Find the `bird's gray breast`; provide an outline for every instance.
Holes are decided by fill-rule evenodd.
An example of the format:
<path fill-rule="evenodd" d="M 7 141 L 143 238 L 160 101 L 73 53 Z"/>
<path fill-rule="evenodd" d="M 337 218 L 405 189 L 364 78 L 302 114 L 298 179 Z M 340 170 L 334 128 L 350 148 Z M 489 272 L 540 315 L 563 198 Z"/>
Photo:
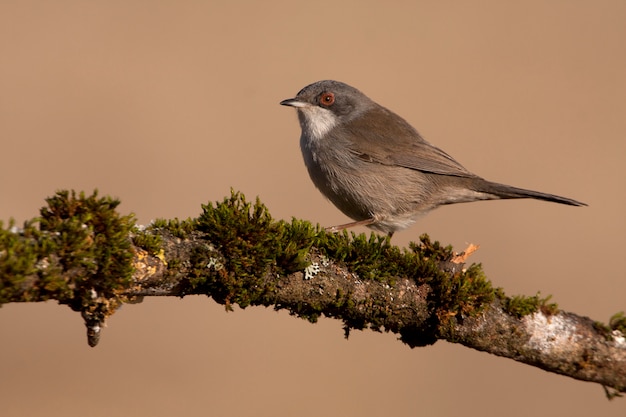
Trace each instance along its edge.
<path fill-rule="evenodd" d="M 365 163 L 358 158 L 338 139 L 328 135 L 321 139 L 312 137 L 303 132 L 300 142 L 305 164 L 312 180 L 316 187 L 347 216 L 359 220 L 370 218 L 374 213 L 369 204 L 368 187 L 364 186 L 362 174 L 364 168 L 359 165 Z"/>

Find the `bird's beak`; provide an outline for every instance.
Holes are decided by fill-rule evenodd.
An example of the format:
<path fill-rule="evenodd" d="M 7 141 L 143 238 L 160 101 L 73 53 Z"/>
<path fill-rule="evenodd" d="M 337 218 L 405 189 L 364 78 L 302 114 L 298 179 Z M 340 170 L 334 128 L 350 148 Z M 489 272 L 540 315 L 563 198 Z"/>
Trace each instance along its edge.
<path fill-rule="evenodd" d="M 306 102 L 300 101 L 299 99 L 295 98 L 289 98 L 291 99 L 286 99 L 280 102 L 280 105 L 295 107 L 307 107 L 309 104 Z"/>

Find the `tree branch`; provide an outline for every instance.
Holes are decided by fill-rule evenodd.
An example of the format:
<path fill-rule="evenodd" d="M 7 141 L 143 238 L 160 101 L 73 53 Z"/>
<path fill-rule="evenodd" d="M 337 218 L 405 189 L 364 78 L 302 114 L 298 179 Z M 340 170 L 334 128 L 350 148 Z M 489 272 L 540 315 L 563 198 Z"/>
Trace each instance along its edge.
<path fill-rule="evenodd" d="M 144 296 L 183 296 L 191 294 L 206 294 L 228 308 L 233 304 L 273 306 L 314 322 L 322 315 L 342 320 L 347 337 L 352 328 L 396 332 L 402 341 L 412 347 L 428 345 L 441 339 L 525 363 L 552 372 L 610 387 L 615 393 L 626 392 L 626 318 L 618 314 L 606 325 L 563 311 L 539 297 L 507 297 L 501 289 L 494 289 L 477 265 L 463 266 L 467 254 L 456 254 L 423 235 L 420 243 L 403 250 L 392 246 L 388 238 L 370 235 L 329 234 L 302 221 L 273 221 L 260 201 L 250 205 L 238 192 L 220 203 L 206 205 L 200 218 L 184 220 L 158 220 L 145 229 L 135 227 L 132 216 L 121 216 L 115 210 L 119 201 L 60 191 L 41 211 L 41 218 L 27 223 L 19 230 L 12 224 L 0 230 L 0 303 L 36 301 L 55 299 L 81 313 L 86 323 L 89 345 L 96 346 L 102 324 L 123 303 L 140 301 Z"/>

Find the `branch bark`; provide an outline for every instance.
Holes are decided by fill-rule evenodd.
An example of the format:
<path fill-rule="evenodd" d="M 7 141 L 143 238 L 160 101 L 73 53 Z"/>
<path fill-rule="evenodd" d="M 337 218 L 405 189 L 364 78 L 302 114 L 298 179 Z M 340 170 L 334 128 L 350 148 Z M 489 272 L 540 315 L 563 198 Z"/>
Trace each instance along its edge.
<path fill-rule="evenodd" d="M 359 277 L 339 262 L 326 258 L 313 248 L 310 259 L 316 274 L 307 281 L 304 270 L 277 277 L 269 272 L 261 278 L 266 282 L 274 282 L 273 304 L 276 309 L 287 309 L 295 314 L 306 315 L 309 306 L 317 306 L 310 309 L 344 321 L 346 331 L 373 323 L 371 330 L 399 331 L 402 340 L 413 348 L 441 339 L 538 367 L 545 370 L 584 381 L 595 382 L 622 392 L 626 392 L 626 340 L 620 330 L 607 330 L 589 318 L 562 311 L 554 313 L 540 309 L 533 313 L 520 316 L 507 311 L 501 298 L 494 298 L 478 315 L 457 317 L 444 325 L 436 318 L 428 300 L 433 289 L 427 284 L 419 284 L 411 277 L 396 277 L 395 285 Z M 177 280 L 166 279 L 166 270 L 156 261 L 146 256 L 141 264 L 152 265 L 134 277 L 139 286 L 126 294 L 134 296 L 155 295 L 182 296 L 184 285 Z M 349 300 L 342 302 L 342 307 L 337 307 L 337 294 L 349 294 Z M 172 247 L 181 245 L 172 242 Z"/>
<path fill-rule="evenodd" d="M 158 221 L 146 230 L 135 229 L 131 216 L 119 216 L 114 210 L 118 202 L 91 196 L 76 197 L 72 192 L 49 199 L 38 225 L 31 222 L 21 229 L 2 228 L 0 238 L 0 303 L 56 299 L 82 314 L 87 327 L 89 345 L 95 346 L 100 336 L 101 324 L 124 302 L 140 302 L 144 296 L 183 296 L 191 294 L 206 294 L 229 308 L 232 304 L 273 306 L 314 322 L 321 315 L 342 320 L 346 334 L 352 329 L 370 328 L 375 331 L 390 331 L 400 335 L 400 340 L 412 347 L 427 345 L 441 339 L 538 367 L 545 370 L 611 388 L 613 393 L 626 392 L 626 344 L 623 315 L 607 325 L 563 311 L 537 297 L 507 297 L 501 289 L 493 289 L 478 266 L 464 267 L 465 257 L 430 241 L 427 237 L 407 250 L 396 249 L 386 238 L 327 234 L 305 222 L 274 222 L 259 201 L 252 206 L 236 193 L 220 204 L 203 206 L 204 212 L 199 218 L 185 221 Z"/>

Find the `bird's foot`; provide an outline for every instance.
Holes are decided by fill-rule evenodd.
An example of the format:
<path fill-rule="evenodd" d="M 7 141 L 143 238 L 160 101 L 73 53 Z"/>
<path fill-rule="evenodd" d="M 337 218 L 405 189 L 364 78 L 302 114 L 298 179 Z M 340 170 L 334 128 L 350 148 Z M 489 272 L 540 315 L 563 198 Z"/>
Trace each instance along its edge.
<path fill-rule="evenodd" d="M 370 225 L 374 223 L 379 220 L 372 218 L 368 219 L 367 219 L 344 224 L 335 226 L 327 227 L 324 230 L 327 232 L 335 233 L 352 227 L 359 226 L 366 226 Z"/>

